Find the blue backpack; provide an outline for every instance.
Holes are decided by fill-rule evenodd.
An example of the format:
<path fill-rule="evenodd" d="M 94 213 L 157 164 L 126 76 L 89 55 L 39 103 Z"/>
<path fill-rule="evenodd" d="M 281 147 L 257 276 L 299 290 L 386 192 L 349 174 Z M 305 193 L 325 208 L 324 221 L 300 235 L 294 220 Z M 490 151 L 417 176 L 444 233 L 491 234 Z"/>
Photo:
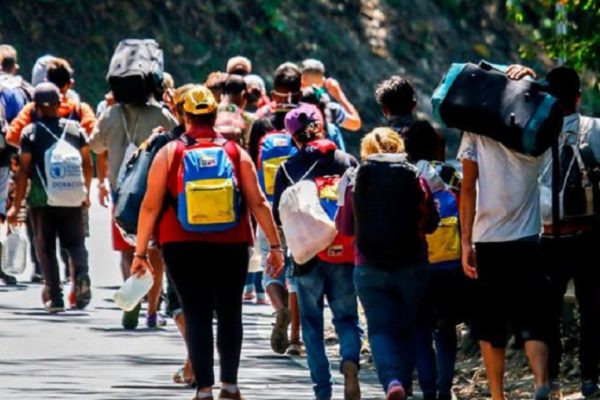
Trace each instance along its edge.
<path fill-rule="evenodd" d="M 191 232 L 222 232 L 236 227 L 239 223 L 241 210 L 241 196 L 239 188 L 238 175 L 240 155 L 236 144 L 231 141 L 216 140 L 209 142 L 200 142 L 190 145 L 180 142 L 174 161 L 174 166 L 179 165 L 177 179 L 177 217 L 184 230 Z"/>
<path fill-rule="evenodd" d="M 297 149 L 293 143 L 292 136 L 284 132 L 273 132 L 265 135 L 261 140 L 259 145 L 258 174 L 258 179 L 262 189 L 269 201 L 273 201 L 275 178 L 278 170 L 281 164 L 296 153 Z"/>

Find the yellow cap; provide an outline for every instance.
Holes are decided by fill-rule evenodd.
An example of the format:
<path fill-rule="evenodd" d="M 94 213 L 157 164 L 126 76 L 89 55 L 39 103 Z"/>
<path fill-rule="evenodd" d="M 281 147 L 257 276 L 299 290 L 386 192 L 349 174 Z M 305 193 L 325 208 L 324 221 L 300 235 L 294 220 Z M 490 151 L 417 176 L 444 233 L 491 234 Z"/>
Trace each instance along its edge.
<path fill-rule="evenodd" d="M 186 113 L 197 115 L 209 114 L 215 112 L 218 105 L 211 91 L 206 86 L 198 85 L 189 90 L 185 95 L 183 108 Z"/>

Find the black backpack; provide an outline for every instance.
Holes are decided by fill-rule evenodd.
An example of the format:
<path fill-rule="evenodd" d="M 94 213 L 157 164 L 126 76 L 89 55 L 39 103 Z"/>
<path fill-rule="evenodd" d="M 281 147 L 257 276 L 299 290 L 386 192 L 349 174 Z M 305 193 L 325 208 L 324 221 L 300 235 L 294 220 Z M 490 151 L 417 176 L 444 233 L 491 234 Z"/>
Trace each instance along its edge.
<path fill-rule="evenodd" d="M 163 52 L 158 43 L 152 39 L 126 39 L 119 43 L 111 60 L 107 78 L 116 102 L 128 104 L 145 104 L 152 94 L 158 101 L 161 97 L 163 92 L 163 78 L 164 63 Z"/>
<path fill-rule="evenodd" d="M 396 268 L 417 262 L 422 251 L 422 242 L 419 236 L 420 206 L 424 196 L 418 177 L 418 172 L 415 167 L 404 161 L 389 161 L 367 160 L 361 164 L 357 172 L 353 197 L 353 201 L 355 220 L 356 243 L 360 252 L 367 260 L 370 265 L 382 268 Z"/>

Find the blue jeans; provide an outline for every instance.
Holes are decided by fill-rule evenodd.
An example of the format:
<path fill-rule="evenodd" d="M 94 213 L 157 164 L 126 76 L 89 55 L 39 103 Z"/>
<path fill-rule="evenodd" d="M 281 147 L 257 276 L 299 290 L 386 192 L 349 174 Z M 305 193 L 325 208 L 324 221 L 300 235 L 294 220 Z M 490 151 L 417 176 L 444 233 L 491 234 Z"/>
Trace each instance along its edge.
<path fill-rule="evenodd" d="M 428 283 L 428 271 L 427 264 L 403 267 L 394 270 L 384 270 L 373 267 L 363 266 L 357 267 L 354 274 L 354 279 L 358 294 L 365 311 L 367 319 L 369 337 L 374 361 L 380 382 L 386 392 L 390 381 L 398 380 L 408 387 L 412 382 L 412 372 L 414 364 L 414 333 L 417 311 L 426 292 Z"/>
<path fill-rule="evenodd" d="M 307 273 L 297 278 L 299 306 L 302 330 L 311 377 L 314 384 L 314 392 L 318 400 L 331 400 L 333 379 L 329 360 L 326 353 L 324 338 L 324 301 L 325 295 L 333 315 L 333 322 L 340 341 L 341 366 L 346 361 L 352 361 L 359 365 L 362 340 L 362 331 L 360 327 L 357 310 L 357 299 L 353 279 L 353 266 L 345 264 L 337 265 L 320 261 Z"/>
<path fill-rule="evenodd" d="M 436 396 L 436 393 L 446 396 L 450 396 L 455 372 L 455 368 L 457 345 L 456 326 L 452 324 L 434 329 L 431 325 L 421 324 L 416 329 L 415 338 L 416 362 L 419 384 L 425 396 Z M 435 341 L 435 352 L 433 347 Z"/>

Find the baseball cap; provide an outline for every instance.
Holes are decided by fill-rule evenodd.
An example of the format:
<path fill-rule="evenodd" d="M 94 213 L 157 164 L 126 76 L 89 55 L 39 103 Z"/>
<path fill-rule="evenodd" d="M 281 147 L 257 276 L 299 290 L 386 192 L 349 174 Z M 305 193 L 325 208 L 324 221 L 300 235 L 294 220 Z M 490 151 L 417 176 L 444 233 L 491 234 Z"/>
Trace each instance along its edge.
<path fill-rule="evenodd" d="M 285 121 L 285 125 L 286 129 L 289 133 L 293 135 L 301 131 L 311 124 L 319 121 L 319 117 L 318 115 L 319 111 L 315 106 L 311 104 L 303 103 L 296 108 L 290 111 L 286 114 Z"/>
<path fill-rule="evenodd" d="M 60 92 L 57 86 L 50 82 L 44 82 L 37 85 L 34 90 L 34 95 L 33 99 L 36 105 L 40 106 L 42 105 L 46 106 L 60 103 Z"/>
<path fill-rule="evenodd" d="M 186 113 L 197 115 L 211 114 L 216 111 L 218 105 L 211 91 L 206 86 L 198 85 L 189 90 L 185 95 L 183 108 Z"/>

